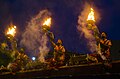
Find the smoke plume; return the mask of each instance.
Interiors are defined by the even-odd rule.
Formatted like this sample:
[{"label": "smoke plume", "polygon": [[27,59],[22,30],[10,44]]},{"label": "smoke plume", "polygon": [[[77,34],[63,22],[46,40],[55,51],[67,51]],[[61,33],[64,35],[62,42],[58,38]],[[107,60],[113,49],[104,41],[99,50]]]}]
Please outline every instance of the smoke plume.
[{"label": "smoke plume", "polygon": [[30,54],[35,55],[36,50],[38,52],[37,55],[39,55],[39,59],[42,63],[43,62],[45,61],[45,57],[49,51],[49,47],[47,46],[48,40],[48,38],[45,34],[42,29],[42,24],[45,20],[47,18],[51,16],[51,13],[47,10],[43,10],[39,12],[38,15],[34,16],[30,21],[30,23],[29,21],[25,31],[22,36],[22,39],[20,43],[21,43],[21,46],[25,47],[27,50],[28,52],[29,50]]},{"label": "smoke plume", "polygon": [[83,37],[87,40],[87,44],[88,48],[91,53],[97,51],[97,47],[95,38],[92,31],[87,28],[86,25],[87,27],[87,22],[86,22],[88,15],[89,12],[91,7],[90,6],[89,4],[85,4],[85,5],[82,12],[81,13],[78,17],[78,24],[77,28],[80,33],[80,37],[82,38]]}]

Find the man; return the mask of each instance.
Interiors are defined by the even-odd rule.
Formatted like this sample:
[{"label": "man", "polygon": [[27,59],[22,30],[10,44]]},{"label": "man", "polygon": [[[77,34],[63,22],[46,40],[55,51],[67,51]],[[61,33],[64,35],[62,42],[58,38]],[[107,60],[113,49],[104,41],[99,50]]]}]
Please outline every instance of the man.
[{"label": "man", "polygon": [[65,57],[65,49],[63,45],[62,47],[62,41],[59,39],[58,38],[57,44],[56,44],[52,42],[54,49],[54,54],[53,61],[57,63],[58,65],[58,63],[62,65],[64,63]]},{"label": "man", "polygon": [[107,36],[105,32],[102,32],[100,40],[100,45],[101,53],[104,57],[105,55],[106,60],[108,61],[110,58],[110,49],[112,45],[111,41],[107,39]]}]

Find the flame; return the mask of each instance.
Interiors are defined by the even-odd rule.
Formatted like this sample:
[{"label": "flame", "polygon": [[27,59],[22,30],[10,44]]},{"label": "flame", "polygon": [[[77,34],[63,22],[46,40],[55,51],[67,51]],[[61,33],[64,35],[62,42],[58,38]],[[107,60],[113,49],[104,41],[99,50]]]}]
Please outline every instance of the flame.
[{"label": "flame", "polygon": [[16,26],[12,27],[9,27],[7,33],[8,34],[12,35],[14,38],[16,31]]},{"label": "flame", "polygon": [[88,17],[87,20],[91,20],[95,21],[94,12],[93,8],[91,8],[91,10],[89,14],[88,13]]},{"label": "flame", "polygon": [[48,18],[43,24],[43,25],[50,26],[51,24],[51,18]]}]

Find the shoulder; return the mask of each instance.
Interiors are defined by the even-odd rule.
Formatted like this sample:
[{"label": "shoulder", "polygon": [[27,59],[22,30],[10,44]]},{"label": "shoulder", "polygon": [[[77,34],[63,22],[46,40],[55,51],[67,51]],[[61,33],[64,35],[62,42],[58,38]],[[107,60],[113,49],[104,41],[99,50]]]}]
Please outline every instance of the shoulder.
[{"label": "shoulder", "polygon": [[111,40],[107,40],[107,43],[110,45],[112,45]]},{"label": "shoulder", "polygon": [[111,42],[111,40],[107,40],[107,42]]}]

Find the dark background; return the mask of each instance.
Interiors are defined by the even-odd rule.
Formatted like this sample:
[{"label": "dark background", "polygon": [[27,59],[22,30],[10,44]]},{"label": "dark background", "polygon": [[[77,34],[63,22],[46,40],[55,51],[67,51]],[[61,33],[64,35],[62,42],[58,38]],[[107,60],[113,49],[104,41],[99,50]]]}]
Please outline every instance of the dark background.
[{"label": "dark background", "polygon": [[[17,27],[17,33],[16,37],[18,40],[18,42],[21,38],[22,33],[23,33],[25,28],[27,24],[30,20],[33,17],[37,14],[42,10],[44,9],[48,9],[52,14],[52,27],[51,29],[54,34],[56,39],[61,38],[65,47],[68,51],[75,52],[83,53],[87,53],[86,47],[84,47],[84,43],[80,36],[79,32],[77,30],[76,26],[78,25],[77,23],[78,17],[81,12],[83,9],[83,7],[86,2],[95,6],[99,12],[101,19],[97,24],[96,22],[96,24],[101,32],[104,31],[107,33],[108,37],[108,39],[115,41],[116,40],[120,40],[120,4],[120,0],[0,0],[0,28],[1,38],[3,38],[2,35],[4,33],[5,29],[10,22],[12,21]],[[118,51],[115,52],[117,52],[119,51],[120,45],[118,43],[114,43],[117,48]],[[114,50],[116,49],[114,46]]]}]

